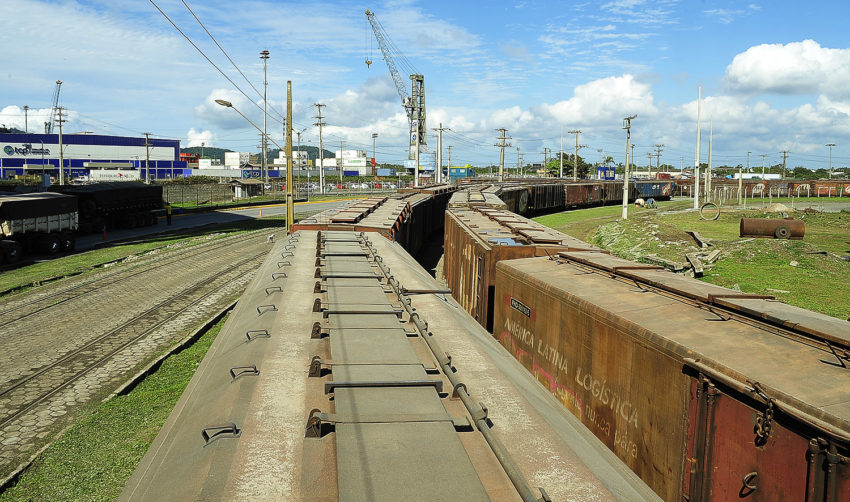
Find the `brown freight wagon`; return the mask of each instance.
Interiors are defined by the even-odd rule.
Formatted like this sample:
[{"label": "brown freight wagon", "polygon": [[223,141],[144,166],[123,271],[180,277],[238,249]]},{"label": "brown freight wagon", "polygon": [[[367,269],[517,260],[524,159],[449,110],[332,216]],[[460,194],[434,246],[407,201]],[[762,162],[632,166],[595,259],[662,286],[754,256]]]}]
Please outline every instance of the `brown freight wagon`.
[{"label": "brown freight wagon", "polygon": [[566,252],[555,259],[537,258],[503,261],[496,265],[494,335],[536,378],[665,500],[766,500],[850,501],[850,370],[847,366],[850,343],[850,323],[760,297],[748,295],[600,253]]},{"label": "brown freight wagon", "polygon": [[445,213],[445,230],[443,271],[446,282],[453,296],[472,317],[491,332],[493,324],[493,296],[495,273],[495,265],[498,261],[537,256],[554,256],[558,251],[575,250],[588,250],[603,251],[577,239],[510,212],[502,210],[476,207],[467,209],[454,207]]}]

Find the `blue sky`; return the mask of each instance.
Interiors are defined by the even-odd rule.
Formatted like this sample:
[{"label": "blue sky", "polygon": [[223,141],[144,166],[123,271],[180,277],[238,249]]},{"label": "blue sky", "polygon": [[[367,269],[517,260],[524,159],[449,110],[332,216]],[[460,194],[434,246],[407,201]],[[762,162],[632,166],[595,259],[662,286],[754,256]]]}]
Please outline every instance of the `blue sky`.
[{"label": "blue sky", "polygon": [[[789,150],[788,166],[827,167],[829,142],[834,142],[833,165],[850,165],[850,51],[845,26],[850,9],[845,2],[753,2],[670,0],[459,2],[430,1],[340,2],[217,1],[186,2],[257,89],[263,90],[259,50],[269,49],[269,129],[279,142],[286,81],[293,80],[295,125],[304,131],[301,144],[317,145],[313,103],[325,103],[325,147],[371,149],[371,133],[378,132],[377,160],[400,163],[406,158],[406,117],[363,12],[372,9],[396,45],[418,71],[425,75],[429,129],[441,123],[453,131],[444,134],[444,146],[452,145],[452,165],[498,163],[495,128],[505,127],[513,138],[507,163],[515,166],[517,145],[526,162],[541,162],[544,148],[559,150],[561,130],[581,129],[582,155],[596,161],[601,152],[622,162],[625,146],[622,117],[637,113],[632,132],[637,163],[644,164],[655,143],[666,144],[661,159],[677,166],[694,164],[697,85],[703,88],[702,162],[707,161],[709,120],[714,124],[714,165],[746,163],[747,150],[752,164],[780,162],[780,150]],[[61,104],[70,110],[69,130],[138,136],[147,131],[159,137],[181,139],[183,146],[204,144],[243,151],[256,149],[258,134],[237,114],[214,104],[214,98],[227,98],[256,122],[261,124],[260,97],[224,57],[180,0],[154,0],[245,93],[247,98],[210,65],[147,0],[46,1],[5,0],[0,32],[5,64],[0,77],[0,123],[23,128],[23,105],[29,105],[29,129],[34,132],[47,114],[55,80],[62,79]],[[574,136],[565,135],[565,150],[574,143]],[[365,66],[371,45],[372,66]]]}]

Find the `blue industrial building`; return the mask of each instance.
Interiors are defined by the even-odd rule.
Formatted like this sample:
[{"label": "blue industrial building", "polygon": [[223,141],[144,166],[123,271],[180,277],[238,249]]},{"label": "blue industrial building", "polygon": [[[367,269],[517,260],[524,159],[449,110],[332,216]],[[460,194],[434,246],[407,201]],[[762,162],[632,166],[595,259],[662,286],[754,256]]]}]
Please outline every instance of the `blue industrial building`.
[{"label": "blue industrial building", "polygon": [[[167,178],[191,175],[187,162],[179,160],[180,140],[150,138],[146,141],[146,137],[127,137],[91,134],[63,134],[62,141],[64,175],[70,179],[79,176],[88,176],[91,170],[141,170],[140,175],[144,179],[146,162],[150,158],[151,178]],[[11,134],[0,134],[0,177],[4,179],[26,174],[46,174],[59,177],[59,134],[43,134],[15,133]]]}]

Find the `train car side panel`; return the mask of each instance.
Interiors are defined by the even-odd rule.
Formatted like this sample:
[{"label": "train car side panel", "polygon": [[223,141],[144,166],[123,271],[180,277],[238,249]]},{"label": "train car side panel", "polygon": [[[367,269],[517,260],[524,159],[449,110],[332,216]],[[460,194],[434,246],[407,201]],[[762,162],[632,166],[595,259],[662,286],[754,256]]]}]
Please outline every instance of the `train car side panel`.
[{"label": "train car side panel", "polygon": [[[683,470],[683,452],[680,446],[685,442],[686,427],[684,422],[688,404],[688,377],[682,374],[680,365],[667,355],[641,343],[631,335],[632,328],[616,316],[568,294],[546,287],[531,273],[520,272],[502,262],[496,269],[496,308],[493,333],[511,353],[605,444],[665,500],[679,499]],[[515,260],[510,265],[530,260]]]}]

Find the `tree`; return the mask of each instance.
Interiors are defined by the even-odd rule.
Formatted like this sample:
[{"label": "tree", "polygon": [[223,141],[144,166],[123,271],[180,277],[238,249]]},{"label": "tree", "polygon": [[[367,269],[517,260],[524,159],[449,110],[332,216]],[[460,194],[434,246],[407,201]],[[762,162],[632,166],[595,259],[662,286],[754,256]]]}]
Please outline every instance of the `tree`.
[{"label": "tree", "polygon": [[808,169],[801,166],[796,166],[793,170],[792,174],[794,179],[809,179],[812,175],[812,171]]},{"label": "tree", "polygon": [[[563,155],[563,161],[564,177],[572,177],[573,173],[573,154],[563,153],[559,153],[559,155]],[[560,171],[561,159],[556,154],[555,158],[549,160],[546,164],[546,171],[552,176],[558,176]],[[577,174],[578,178],[587,178],[592,166],[583,159],[579,154],[578,159]]]}]

